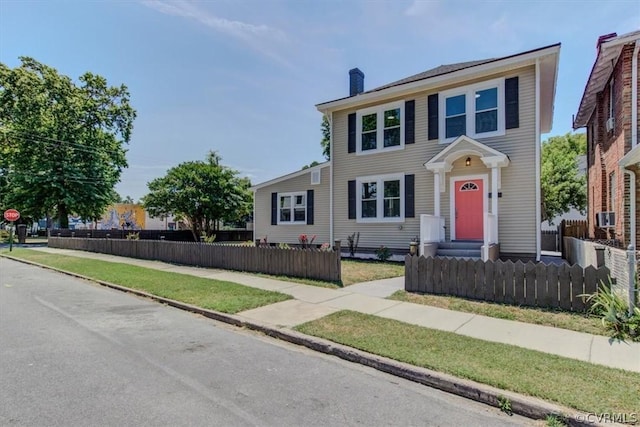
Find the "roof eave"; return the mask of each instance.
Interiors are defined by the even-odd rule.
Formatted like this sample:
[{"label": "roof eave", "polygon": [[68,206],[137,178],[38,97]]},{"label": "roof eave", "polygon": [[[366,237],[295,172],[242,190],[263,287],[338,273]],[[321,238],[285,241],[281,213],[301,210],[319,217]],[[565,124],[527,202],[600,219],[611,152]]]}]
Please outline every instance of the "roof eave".
[{"label": "roof eave", "polygon": [[327,161],[320,164],[284,175],[277,177],[265,182],[254,185],[249,188],[252,192],[262,188],[290,179],[303,175],[310,172],[314,170],[319,170],[329,166],[331,161]]},{"label": "roof eave", "polygon": [[502,68],[512,66],[518,64],[526,65],[535,63],[536,59],[555,54],[557,59],[561,45],[559,43],[521,54],[517,54],[509,57],[455,71],[413,82],[403,84],[374,92],[365,93],[351,97],[343,98],[323,103],[317,104],[316,107],[321,113],[326,113],[343,109],[356,107],[363,104],[379,101],[390,97],[399,96],[412,92],[434,88],[444,85],[451,81],[474,77],[478,75],[488,74]]}]

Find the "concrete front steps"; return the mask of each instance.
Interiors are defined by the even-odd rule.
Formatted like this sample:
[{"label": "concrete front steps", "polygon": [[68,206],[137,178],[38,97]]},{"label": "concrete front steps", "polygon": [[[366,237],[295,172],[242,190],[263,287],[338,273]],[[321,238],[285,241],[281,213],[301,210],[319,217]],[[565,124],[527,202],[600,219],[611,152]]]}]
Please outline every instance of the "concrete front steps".
[{"label": "concrete front steps", "polygon": [[442,242],[438,243],[438,248],[436,254],[437,257],[450,257],[472,259],[481,259],[481,248],[484,242],[480,241],[461,241]]}]

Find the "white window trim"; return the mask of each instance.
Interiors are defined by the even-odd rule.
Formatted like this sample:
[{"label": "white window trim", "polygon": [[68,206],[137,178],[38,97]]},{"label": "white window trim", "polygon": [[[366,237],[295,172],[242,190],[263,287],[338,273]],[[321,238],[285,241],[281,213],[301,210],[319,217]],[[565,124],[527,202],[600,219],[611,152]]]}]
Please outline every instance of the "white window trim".
[{"label": "white window trim", "polygon": [[[377,153],[404,149],[405,141],[405,122],[404,101],[395,102],[376,106],[356,111],[356,155],[367,155]],[[391,109],[400,109],[400,143],[398,146],[384,147],[384,112]],[[362,116],[377,113],[377,135],[376,140],[377,148],[369,150],[362,150]]]},{"label": "white window trim", "polygon": [[[505,121],[504,78],[499,78],[478,83],[471,85],[440,92],[439,97],[439,132],[440,136],[439,141],[441,144],[453,142],[459,136],[446,138],[446,99],[452,97],[465,94],[466,128],[466,135],[471,138],[478,139],[505,135]],[[498,116],[497,131],[477,133],[475,131],[475,117],[476,113],[475,102],[475,92],[481,90],[497,88]]]},{"label": "white window trim", "polygon": [[[405,222],[405,174],[387,174],[385,175],[379,175],[360,177],[356,178],[356,223],[400,223]],[[400,217],[392,218],[384,218],[384,191],[383,182],[392,180],[400,180]],[[362,218],[362,184],[367,182],[377,181],[377,214],[376,218]]]},{"label": "white window trim", "polygon": [[[290,192],[286,193],[277,193],[277,204],[278,202],[277,211],[277,225],[298,225],[307,223],[307,205],[308,201],[306,192]],[[281,221],[281,217],[280,214],[281,210],[280,203],[282,197],[286,197],[291,195],[292,199],[292,203],[290,208],[292,221]],[[295,202],[294,198],[297,196],[303,196],[305,203],[304,207],[305,217],[304,221],[294,221],[294,214]]]}]

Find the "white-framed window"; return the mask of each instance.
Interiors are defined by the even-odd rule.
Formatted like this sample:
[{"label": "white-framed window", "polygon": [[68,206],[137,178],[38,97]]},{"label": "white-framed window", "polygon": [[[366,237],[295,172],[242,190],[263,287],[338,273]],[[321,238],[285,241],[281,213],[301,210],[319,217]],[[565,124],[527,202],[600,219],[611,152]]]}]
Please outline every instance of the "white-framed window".
[{"label": "white-framed window", "polygon": [[311,171],[311,185],[317,185],[321,183],[321,170]]},{"label": "white-framed window", "polygon": [[404,210],[404,174],[394,174],[392,175],[385,175],[362,177],[356,179],[356,215],[357,222],[403,222],[405,213]]},{"label": "white-framed window", "polygon": [[357,154],[364,154],[388,150],[400,149],[404,147],[404,102],[395,102],[388,104],[369,108],[358,111],[356,115],[357,137]]},{"label": "white-framed window", "polygon": [[296,193],[278,193],[278,225],[293,224],[306,224],[306,192],[300,192]]},{"label": "white-framed window", "polygon": [[464,87],[448,90],[441,93],[439,97],[439,110],[443,113],[439,114],[439,128],[443,129],[441,141],[447,143],[462,135],[466,135],[473,138],[483,138],[502,135],[505,133],[505,121],[504,116],[505,112],[504,97],[504,79],[495,79]]}]

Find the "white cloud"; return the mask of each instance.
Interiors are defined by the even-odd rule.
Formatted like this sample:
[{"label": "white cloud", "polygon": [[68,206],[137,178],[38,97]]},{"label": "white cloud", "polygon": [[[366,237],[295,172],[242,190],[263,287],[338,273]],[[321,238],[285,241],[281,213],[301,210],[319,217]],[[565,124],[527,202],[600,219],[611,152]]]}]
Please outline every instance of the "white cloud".
[{"label": "white cloud", "polygon": [[141,3],[145,6],[167,15],[176,16],[191,19],[216,31],[241,40],[247,44],[252,48],[290,67],[289,62],[276,52],[272,43],[284,43],[288,42],[287,36],[282,30],[263,24],[258,25],[235,20],[231,20],[217,16],[199,7],[193,2],[186,0],[180,0],[171,2],[163,0],[142,0]]}]

